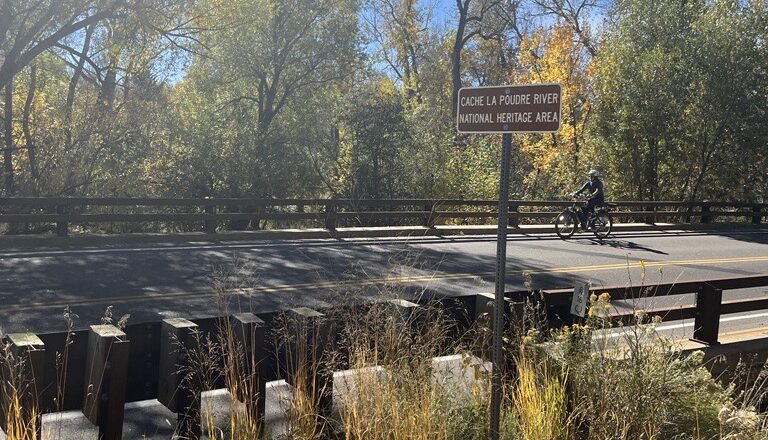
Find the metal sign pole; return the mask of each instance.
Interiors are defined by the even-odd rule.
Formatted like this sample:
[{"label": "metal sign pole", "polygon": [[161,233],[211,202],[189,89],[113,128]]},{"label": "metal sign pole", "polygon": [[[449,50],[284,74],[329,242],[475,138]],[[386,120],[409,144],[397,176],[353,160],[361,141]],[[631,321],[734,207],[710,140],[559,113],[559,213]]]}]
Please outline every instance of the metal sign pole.
[{"label": "metal sign pole", "polygon": [[498,229],[494,310],[493,329],[492,380],[492,395],[490,421],[490,440],[499,440],[500,415],[502,390],[503,359],[502,352],[502,341],[504,325],[506,260],[506,253],[509,197],[509,175],[512,135],[504,132],[503,137],[498,212]]},{"label": "metal sign pole", "polygon": [[457,133],[503,133],[503,146],[499,193],[497,257],[493,328],[492,379],[492,394],[489,436],[490,440],[498,440],[499,436],[503,368],[502,343],[505,314],[505,288],[506,240],[509,212],[509,174],[512,137],[511,133],[555,133],[560,129],[562,110],[562,85],[554,83],[548,84],[527,84],[481,87],[468,87],[459,89],[456,115]]}]

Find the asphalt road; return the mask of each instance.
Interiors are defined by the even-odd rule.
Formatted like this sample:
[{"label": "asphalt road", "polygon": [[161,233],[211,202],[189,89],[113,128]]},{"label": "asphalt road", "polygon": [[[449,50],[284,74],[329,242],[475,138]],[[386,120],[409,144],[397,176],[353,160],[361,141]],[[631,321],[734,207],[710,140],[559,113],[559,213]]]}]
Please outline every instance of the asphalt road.
[{"label": "asphalt road", "polygon": [[[493,292],[496,242],[495,236],[455,236],[445,237],[358,239],[334,239],[126,245],[90,248],[0,250],[0,328],[5,332],[33,331],[38,332],[60,331],[66,327],[62,315],[66,305],[78,315],[77,328],[98,322],[106,307],[112,305],[115,318],[128,313],[132,322],[179,316],[189,318],[217,315],[220,292],[239,292],[234,298],[236,308],[258,312],[272,311],[291,306],[341,303],[353,296],[381,292],[414,295],[424,288],[447,294]],[[590,280],[594,286],[683,281],[768,273],[768,230],[741,231],[725,232],[648,231],[619,233],[601,242],[586,235],[564,242],[552,234],[509,235],[507,290],[570,287],[577,280]],[[723,330],[767,326],[768,313],[758,313],[725,322]],[[726,292],[726,297],[768,295],[768,288]],[[673,301],[690,304],[694,298],[678,296]]]}]

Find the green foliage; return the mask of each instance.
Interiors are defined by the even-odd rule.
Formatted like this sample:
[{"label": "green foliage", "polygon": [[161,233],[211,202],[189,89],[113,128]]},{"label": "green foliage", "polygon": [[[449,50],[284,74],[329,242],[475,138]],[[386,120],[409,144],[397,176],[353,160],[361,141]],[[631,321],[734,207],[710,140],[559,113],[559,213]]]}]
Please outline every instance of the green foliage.
[{"label": "green foliage", "polygon": [[718,198],[756,200],[764,191],[749,184],[744,187],[736,182],[754,182],[753,166],[742,159],[746,156],[760,161],[765,155],[766,132],[755,120],[768,112],[766,101],[758,97],[768,86],[768,78],[765,74],[765,47],[767,10],[760,2],[744,3],[727,0],[686,2],[627,0],[617,3],[614,19],[616,23],[600,52],[595,73],[597,99],[595,130],[602,139],[600,150],[613,177],[616,196],[638,199]]},{"label": "green foliage", "polygon": [[406,182],[413,174],[406,168],[409,164],[409,154],[416,149],[404,113],[402,100],[389,83],[385,82],[370,90],[363,90],[361,98],[349,109],[348,126],[348,135],[344,136],[343,142],[349,171],[343,183],[345,188],[344,193],[354,199],[374,198],[373,199],[409,197],[409,193],[402,192],[411,186]]},{"label": "green foliage", "polygon": [[516,198],[560,198],[576,188],[588,168],[603,170],[609,199],[725,199],[762,202],[768,189],[766,142],[768,138],[768,69],[768,10],[764,0],[671,1],[621,0],[614,3],[605,20],[587,20],[593,2],[524,1],[507,3],[472,0],[457,3],[457,23],[438,24],[428,2],[387,0],[178,0],[25,2],[10,0],[0,5],[0,85],[12,78],[13,108],[0,125],[11,127],[11,143],[4,150],[3,169],[12,171],[16,195],[196,196],[496,198],[500,152],[498,136],[459,136],[454,129],[452,91],[458,85],[489,85],[514,82],[560,82],[563,86],[563,125],[558,134],[518,136],[512,158],[511,195]]},{"label": "green foliage", "polygon": [[697,352],[685,357],[675,350],[671,343],[656,334],[653,322],[625,328],[612,328],[602,317],[610,299],[604,293],[599,299],[592,296],[589,320],[585,326],[576,325],[558,332],[547,354],[560,363],[561,371],[566,371],[570,385],[574,420],[586,439],[685,439],[726,438],[730,435],[744,435],[748,430],[740,431],[723,423],[722,416],[724,409],[733,408],[733,390],[724,388],[713,378],[703,363],[703,353]]}]

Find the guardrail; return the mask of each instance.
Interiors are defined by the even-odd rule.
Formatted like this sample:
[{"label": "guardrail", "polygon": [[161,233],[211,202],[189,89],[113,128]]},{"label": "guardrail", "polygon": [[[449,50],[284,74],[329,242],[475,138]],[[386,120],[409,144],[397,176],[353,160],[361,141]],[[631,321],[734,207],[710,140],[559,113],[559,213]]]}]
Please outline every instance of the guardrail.
[{"label": "guardrail", "polygon": [[[768,293],[752,298],[722,301],[724,291],[768,286],[768,275],[757,275],[748,277],[726,278],[700,281],[668,283],[628,287],[593,287],[589,292],[595,294],[608,293],[612,300],[628,300],[687,294],[696,294],[695,304],[690,306],[662,307],[642,309],[648,316],[658,315],[666,321],[694,319],[694,339],[705,344],[718,344],[719,323],[721,315],[754,311],[768,309]],[[554,289],[541,292],[548,306],[552,311],[550,315],[557,315],[561,322],[572,323],[574,318],[568,313],[573,289]],[[626,312],[614,314],[609,317],[616,322],[633,323],[636,318],[634,310]]]},{"label": "guardrail", "polygon": [[[177,199],[167,198],[0,198],[0,224],[54,224],[57,236],[68,236],[70,224],[91,225],[116,223],[133,225],[135,230],[148,223],[160,223],[159,230],[200,230],[213,234],[218,229],[242,230],[248,228],[258,229],[270,221],[272,226],[284,224],[321,227],[331,230],[346,226],[391,226],[409,224],[431,227],[447,221],[484,221],[497,218],[496,206],[499,202],[492,200],[423,199],[358,200],[344,199],[280,199],[212,198]],[[632,201],[612,201],[617,206],[613,216],[618,220],[632,220],[653,223],[659,219],[671,219],[675,222],[691,223],[695,218],[701,223],[711,223],[723,218],[743,219],[759,225],[768,214],[768,204],[728,202]],[[526,221],[550,222],[561,208],[572,205],[571,201],[538,201],[509,200],[509,223],[514,227]]]},{"label": "guardrail", "polygon": [[[306,350],[308,356],[322,357],[316,344],[331,347],[337,353],[334,334],[345,315],[337,313],[340,307],[352,314],[372,304],[361,302],[317,311],[303,308],[263,313],[240,313],[224,317],[188,320],[179,318],[129,325],[122,330],[110,325],[98,325],[86,330],[35,335],[30,333],[7,335],[2,342],[8,345],[13,353],[26,359],[26,374],[35,384],[26,388],[26,402],[38,401],[42,412],[80,409],[100,430],[100,438],[119,439],[122,431],[123,410],[126,402],[157,399],[179,417],[180,434],[190,439],[199,437],[200,400],[201,382],[189,379],[189,356],[184,352],[211,335],[215,336],[223,328],[231,329],[236,350],[245,355],[237,367],[242,376],[251,382],[248,389],[261,391],[254,400],[248,401],[233,391],[233,396],[242,402],[257,420],[264,420],[264,383],[283,377],[290,383],[299,379],[292,375],[285,363],[284,353]],[[707,344],[717,344],[719,320],[722,314],[763,310],[768,308],[768,297],[722,302],[722,291],[768,286],[768,274],[749,277],[714,279],[633,287],[622,286],[590,289],[594,293],[608,292],[614,300],[691,293],[697,294],[696,306],[646,310],[647,314],[659,314],[665,321],[695,318],[694,338]],[[441,297],[436,295],[423,301],[445,308],[456,319],[458,335],[477,322],[487,325],[494,301],[488,294],[469,294],[461,296]],[[550,324],[554,327],[573,321],[568,312],[572,289],[558,289],[533,292],[507,292],[508,313],[514,320],[528,299],[544,299]],[[327,402],[333,387],[332,378],[325,367],[313,369],[323,376],[303,378],[320,385],[319,398]],[[374,302],[394,308],[396,313],[413,316],[426,309],[422,305],[402,300]],[[267,338],[278,325],[289,326],[290,346],[275,347]],[[620,312],[609,319],[635,324],[634,314]],[[226,388],[226,384],[220,376],[212,388]],[[65,351],[68,367],[64,372],[59,369]]]}]

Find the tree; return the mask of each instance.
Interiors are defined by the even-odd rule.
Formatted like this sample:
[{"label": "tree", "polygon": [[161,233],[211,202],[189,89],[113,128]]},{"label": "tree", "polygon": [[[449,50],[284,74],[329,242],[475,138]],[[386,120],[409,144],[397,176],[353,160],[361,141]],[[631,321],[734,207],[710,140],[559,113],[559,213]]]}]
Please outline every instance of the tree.
[{"label": "tree", "polygon": [[0,7],[0,49],[3,55],[0,67],[0,87],[5,87],[13,78],[18,73],[31,63],[36,57],[55,46],[60,40],[104,19],[114,16],[122,12],[126,2],[122,0],[103,1],[85,0],[44,0],[31,2],[24,0],[5,0]]},{"label": "tree", "polygon": [[462,54],[467,45],[476,38],[492,39],[497,38],[504,32],[506,23],[494,26],[489,24],[489,17],[504,17],[509,15],[502,12],[503,4],[501,0],[456,0],[457,12],[457,24],[450,58],[451,60],[452,110],[454,117],[457,110],[459,89],[463,86],[462,75]]},{"label": "tree", "polygon": [[404,112],[403,99],[392,84],[387,79],[372,83],[369,89],[358,90],[361,99],[355,101],[349,109],[348,126],[342,141],[345,151],[343,160],[347,165],[344,181],[344,194],[348,197],[355,199],[371,198],[375,199],[405,197],[412,195],[409,180],[412,176],[408,168],[413,163],[408,155],[413,142]]},{"label": "tree", "polygon": [[[210,191],[234,195],[245,194],[266,196],[286,194],[300,187],[315,185],[308,180],[315,174],[305,149],[297,140],[306,138],[298,127],[325,131],[328,119],[312,120],[322,112],[327,112],[326,103],[317,101],[320,97],[342,85],[358,70],[360,58],[357,29],[358,5],[356,1],[321,0],[239,0],[215,5],[218,20],[225,24],[219,32],[208,34],[202,42],[212,48],[205,57],[197,56],[183,85],[183,107],[187,101],[195,113],[185,116],[201,122],[187,128],[180,135],[189,146],[189,153],[200,158],[208,157]],[[319,107],[305,108],[315,102]],[[322,124],[312,126],[313,120]]]},{"label": "tree", "polygon": [[521,136],[521,148],[530,170],[525,178],[526,194],[538,198],[563,196],[582,178],[587,169],[595,167],[591,160],[586,130],[590,117],[593,99],[589,72],[590,58],[572,26],[560,21],[548,29],[540,28],[523,38],[520,51],[521,72],[511,82],[530,83],[558,83],[562,85],[561,108],[561,127],[558,133]]},{"label": "tree", "polygon": [[[609,158],[609,166],[624,196],[644,200],[713,197],[736,198],[733,182],[741,182],[754,169],[738,158],[763,156],[754,149],[766,143],[766,131],[756,120],[766,114],[766,101],[756,97],[766,90],[765,48],[767,11],[763,2],[741,3],[727,0],[683,2],[671,1],[625,0],[616,5],[615,24],[596,63],[596,89],[598,98],[595,109],[596,134],[604,138],[600,153]],[[748,190],[744,197],[754,199],[757,195]]]},{"label": "tree", "polygon": [[[193,2],[189,0],[45,0],[31,1],[5,0],[0,6],[0,85],[5,91],[4,117],[5,121],[3,165],[6,195],[13,195],[16,191],[14,161],[20,159],[13,154],[22,148],[26,149],[35,194],[39,189],[41,153],[53,152],[49,148],[40,149],[35,141],[33,124],[38,74],[35,64],[44,54],[57,54],[72,70],[64,111],[64,128],[66,132],[64,146],[65,160],[73,159],[80,164],[61,162],[61,168],[70,175],[65,180],[63,191],[68,192],[87,183],[89,179],[81,180],[84,159],[89,156],[73,152],[73,117],[76,96],[81,78],[85,78],[100,91],[94,101],[111,114],[95,114],[104,120],[91,120],[88,126],[90,133],[79,136],[78,143],[89,143],[98,135],[101,146],[94,147],[91,159],[95,161],[101,153],[112,147],[123,136],[109,133],[120,126],[112,112],[119,94],[127,101],[128,84],[133,73],[150,70],[170,47],[181,48],[188,39],[194,41],[200,29],[193,26],[193,18],[184,12]],[[19,119],[14,113],[13,95],[19,83],[28,86],[21,116],[22,136],[13,136],[13,121]],[[26,83],[17,77],[28,69],[30,81]]]},{"label": "tree", "polygon": [[420,100],[422,95],[421,77],[420,73],[429,41],[431,11],[423,6],[416,0],[369,0],[364,11],[365,29],[368,39],[376,44],[377,59],[385,63],[400,83],[408,99]]}]

